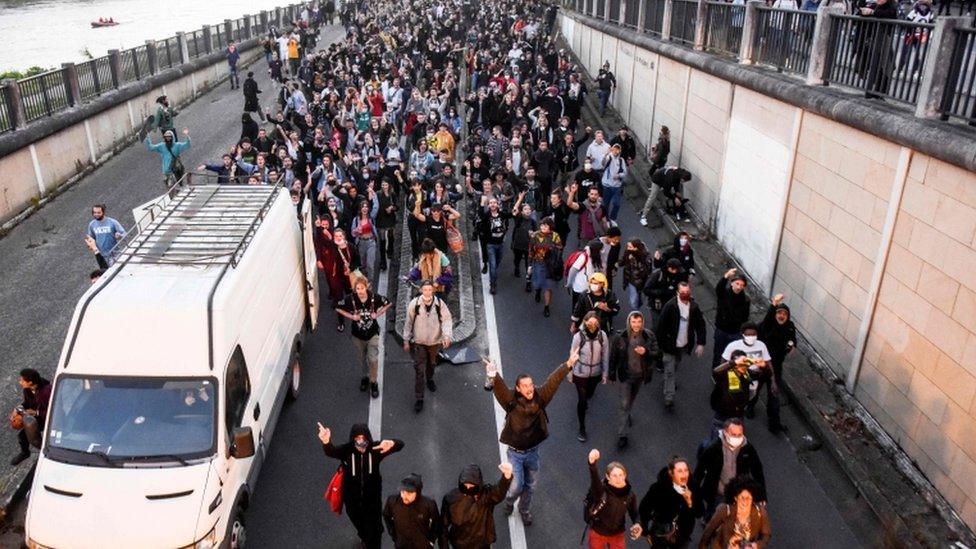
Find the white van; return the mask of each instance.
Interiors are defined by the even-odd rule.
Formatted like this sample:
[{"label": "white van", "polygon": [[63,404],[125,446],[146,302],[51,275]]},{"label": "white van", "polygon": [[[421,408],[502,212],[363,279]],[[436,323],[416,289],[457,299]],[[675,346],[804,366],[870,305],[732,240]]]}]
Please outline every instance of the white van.
[{"label": "white van", "polygon": [[32,548],[202,548],[243,546],[246,537],[243,513],[251,499],[261,465],[284,401],[297,397],[300,381],[299,357],[304,334],[316,326],[318,287],[310,208],[307,200],[299,213],[285,188],[272,186],[205,185],[177,187],[147,207],[148,212],[115,254],[116,262],[82,297],[74,313],[56,374],[43,445],[32,485],[26,523],[27,544]]}]

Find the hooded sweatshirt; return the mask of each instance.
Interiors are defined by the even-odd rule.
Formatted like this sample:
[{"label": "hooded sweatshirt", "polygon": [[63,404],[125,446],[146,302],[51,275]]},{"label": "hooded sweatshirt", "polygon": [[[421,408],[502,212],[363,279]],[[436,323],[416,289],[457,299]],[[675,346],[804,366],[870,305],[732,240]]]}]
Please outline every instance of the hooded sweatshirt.
[{"label": "hooded sweatshirt", "polygon": [[[759,339],[765,343],[772,358],[773,366],[777,368],[781,367],[786,355],[796,344],[796,329],[791,317],[789,306],[783,304],[776,306],[771,305],[759,327]],[[784,310],[788,316],[787,321],[782,325],[778,323],[775,317],[778,310]]]},{"label": "hooded sweatshirt", "polygon": [[590,526],[593,531],[604,536],[613,536],[621,534],[626,528],[626,519],[629,514],[632,523],[638,523],[639,519],[636,495],[633,492],[629,481],[621,488],[611,486],[601,476],[595,463],[589,463],[589,469],[590,483],[589,496],[594,505],[598,505],[601,501],[605,500],[603,506],[590,522]]},{"label": "hooded sweatshirt", "polygon": [[[323,445],[325,455],[339,460],[345,474],[343,485],[343,501],[347,506],[360,504],[365,501],[374,500],[378,512],[380,503],[382,479],[379,466],[383,459],[401,450],[404,446],[404,441],[393,439],[394,445],[388,452],[383,453],[377,448],[367,425],[362,423],[352,425],[348,443],[336,446],[331,443]],[[365,435],[367,444],[365,452],[357,450],[354,440],[359,435]]]},{"label": "hooded sweatshirt", "polygon": [[[496,535],[493,514],[494,507],[503,500],[511,482],[510,478],[501,477],[497,485],[484,484],[480,468],[474,464],[470,464],[461,471],[458,481],[458,487],[444,496],[441,507],[443,532],[441,547],[449,543],[451,547],[459,549],[475,548],[480,549],[489,546],[496,541]],[[470,488],[464,487],[465,483],[474,485]]]},{"label": "hooded sweatshirt", "polygon": [[412,474],[403,480],[409,480],[416,488],[416,499],[409,505],[405,504],[398,493],[389,496],[384,507],[383,515],[386,526],[397,549],[424,549],[429,548],[436,542],[440,535],[440,517],[436,501],[422,494],[423,484],[420,475]]}]

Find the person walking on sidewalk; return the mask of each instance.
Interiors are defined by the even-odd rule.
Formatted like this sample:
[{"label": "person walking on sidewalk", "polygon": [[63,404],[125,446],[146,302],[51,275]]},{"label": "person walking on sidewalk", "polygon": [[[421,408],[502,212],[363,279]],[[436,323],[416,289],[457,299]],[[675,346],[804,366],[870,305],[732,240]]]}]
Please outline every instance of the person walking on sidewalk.
[{"label": "person walking on sidewalk", "polygon": [[453,320],[451,312],[446,303],[435,295],[435,283],[429,279],[421,282],[421,294],[410,301],[407,307],[407,318],[404,325],[403,342],[403,350],[413,356],[415,373],[414,391],[415,395],[414,412],[421,412],[424,405],[425,385],[430,392],[435,392],[437,387],[433,377],[439,351],[450,346],[452,338]]},{"label": "person walking on sidewalk", "polygon": [[231,42],[228,45],[226,52],[226,58],[229,70],[229,79],[232,91],[234,89],[240,88],[237,65],[240,59],[240,54],[235,43]]},{"label": "person walking on sidewalk", "polygon": [[616,80],[614,75],[611,71],[609,61],[605,61],[597,76],[596,81],[598,88],[597,93],[599,100],[599,111],[601,117],[605,115],[605,110],[612,93],[616,87]]},{"label": "person walking on sidewalk", "polygon": [[669,411],[673,409],[676,387],[675,377],[677,368],[683,356],[693,352],[700,357],[705,354],[706,328],[704,317],[697,303],[692,299],[690,285],[686,282],[680,282],[678,286],[677,294],[664,305],[656,329],[657,340],[663,354],[664,376],[664,398],[665,408]]},{"label": "person walking on sidewalk", "polygon": [[626,545],[625,532],[627,532],[626,520],[629,515],[632,525],[629,530],[630,538],[635,541],[640,538],[643,532],[638,511],[637,499],[633,489],[627,479],[627,469],[619,462],[608,463],[603,478],[596,467],[601,455],[598,449],[592,449],[587,456],[590,484],[586,499],[585,516],[589,533],[588,540],[588,549],[624,549]]},{"label": "person walking on sidewalk", "polygon": [[600,320],[596,312],[590,311],[585,314],[581,324],[582,328],[575,332],[571,344],[571,350],[580,356],[572,371],[572,382],[577,390],[577,407],[578,429],[577,440],[584,443],[587,439],[585,420],[589,401],[594,395],[596,387],[601,383],[606,384],[609,376],[610,346],[609,336],[600,326]]},{"label": "person walking on sidewalk", "polygon": [[432,498],[422,495],[423,486],[422,477],[417,474],[409,474],[401,481],[398,493],[389,496],[384,507],[383,516],[386,527],[396,549],[413,549],[434,547],[441,535],[441,520],[437,504]]},{"label": "person walking on sidewalk", "polygon": [[318,436],[326,456],[339,460],[344,474],[342,490],[342,498],[348,515],[364,547],[368,549],[380,549],[383,530],[382,517],[382,478],[380,472],[380,463],[387,457],[403,449],[404,442],[397,439],[390,439],[374,442],[367,424],[355,424],[350,428],[349,442],[336,446],[331,442],[331,430],[318,422]]},{"label": "person walking on sidewalk", "polygon": [[541,464],[539,447],[548,437],[548,416],[545,410],[578,360],[578,353],[572,352],[566,361],[555,368],[543,385],[537,388],[529,375],[521,374],[517,377],[514,388],[509,388],[493,363],[486,360],[486,373],[491,382],[491,389],[497,402],[506,413],[505,422],[499,441],[508,447],[506,454],[508,460],[512,465],[514,479],[505,499],[505,512],[508,516],[514,511],[515,501],[519,499],[519,510],[524,526],[532,525],[530,506]]},{"label": "person walking on sidewalk", "polygon": [[611,350],[609,380],[620,382],[620,409],[617,433],[618,437],[617,448],[624,449],[629,444],[628,431],[632,424],[631,409],[641,386],[651,381],[654,366],[662,358],[655,334],[645,328],[644,315],[636,310],[628,314],[627,325],[614,339]]},{"label": "person walking on sidewalk", "polygon": [[712,367],[718,366],[722,361],[722,355],[728,344],[740,338],[740,330],[743,324],[749,321],[750,307],[750,300],[745,291],[748,283],[746,277],[734,268],[728,270],[715,286],[715,292],[717,300],[715,318],[715,328]]},{"label": "person walking on sidewalk", "polygon": [[496,535],[493,510],[503,500],[513,481],[513,464],[503,463],[498,466],[502,476],[496,484],[485,484],[480,467],[475,464],[468,464],[459,475],[457,487],[443,497],[441,508],[442,535],[439,547],[443,549],[449,546],[455,549],[489,549],[496,540]]},{"label": "person walking on sidewalk", "polygon": [[611,221],[616,222],[622,199],[622,187],[629,171],[627,162],[621,154],[621,147],[618,143],[610,147],[610,152],[606,162],[602,177],[603,199],[607,212],[607,216]]},{"label": "person walking on sidewalk", "polygon": [[[772,376],[768,381],[767,392],[768,390],[766,411],[769,430],[775,434],[786,430],[780,419],[780,393],[782,385],[783,368],[785,359],[796,347],[796,329],[791,317],[790,308],[783,302],[784,294],[777,294],[773,299],[765,317],[759,327],[759,337],[766,345],[771,358]],[[758,399],[761,385],[752,401],[753,406]]]},{"label": "person walking on sidewalk", "polygon": [[372,398],[379,397],[378,376],[378,352],[381,335],[378,319],[388,311],[392,304],[386,297],[370,291],[370,284],[367,278],[356,276],[353,286],[353,292],[347,295],[336,308],[338,314],[351,321],[351,337],[356,346],[362,367],[362,375],[359,388],[362,393],[369,389]]}]

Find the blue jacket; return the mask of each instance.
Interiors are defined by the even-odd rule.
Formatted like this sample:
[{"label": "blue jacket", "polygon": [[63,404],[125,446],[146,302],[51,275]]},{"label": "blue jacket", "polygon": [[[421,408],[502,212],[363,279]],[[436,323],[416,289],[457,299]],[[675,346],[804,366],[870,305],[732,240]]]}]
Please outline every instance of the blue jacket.
[{"label": "blue jacket", "polygon": [[161,163],[161,170],[164,175],[172,174],[172,165],[174,157],[178,157],[185,150],[191,147],[191,141],[188,135],[184,141],[175,141],[170,149],[167,147],[165,141],[157,143],[152,143],[151,139],[148,135],[144,142],[147,149],[160,155]]}]

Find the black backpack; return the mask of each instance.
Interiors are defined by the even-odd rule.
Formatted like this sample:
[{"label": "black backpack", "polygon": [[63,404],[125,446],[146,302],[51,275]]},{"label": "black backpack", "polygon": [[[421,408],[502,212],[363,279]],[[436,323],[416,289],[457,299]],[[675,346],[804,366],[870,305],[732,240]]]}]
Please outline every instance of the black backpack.
[{"label": "black backpack", "polygon": [[591,525],[593,521],[599,514],[607,504],[607,492],[605,491],[599,499],[594,498],[592,491],[588,491],[584,499],[584,520],[587,525]]}]

